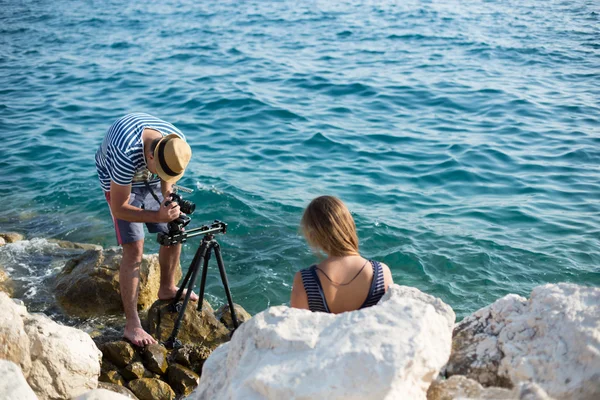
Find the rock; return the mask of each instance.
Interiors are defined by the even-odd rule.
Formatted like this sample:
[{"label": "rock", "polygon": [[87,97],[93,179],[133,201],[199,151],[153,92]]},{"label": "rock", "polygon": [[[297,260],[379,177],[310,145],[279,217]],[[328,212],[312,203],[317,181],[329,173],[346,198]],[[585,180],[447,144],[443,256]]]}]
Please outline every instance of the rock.
[{"label": "rock", "polygon": [[165,373],[168,367],[167,358],[167,351],[165,347],[159,344],[152,344],[145,347],[142,354],[143,355],[144,363],[148,370],[161,375]]},{"label": "rock", "polygon": [[398,398],[425,399],[427,390],[450,355],[452,331],[455,317],[452,309],[440,300],[412,288],[393,285],[377,306],[336,315],[289,308],[284,306],[272,307],[256,315],[237,329],[231,341],[218,347],[205,362],[201,382],[188,399],[275,399],[298,398],[307,399],[394,399]]},{"label": "rock", "polygon": [[37,400],[37,397],[28,384],[19,366],[12,362],[7,360],[0,359],[0,398],[7,400]]},{"label": "rock", "polygon": [[430,387],[427,393],[427,400],[448,400],[461,399],[466,400],[470,399],[477,400],[551,400],[542,389],[531,383],[524,383],[512,390],[504,388],[494,387],[485,388],[480,384],[473,380],[460,375],[455,375],[446,380],[436,380]]},{"label": "rock", "polygon": [[136,397],[131,397],[106,389],[101,388],[89,391],[75,398],[74,400],[127,400]]},{"label": "rock", "polygon": [[117,341],[106,343],[100,347],[101,348],[104,358],[108,360],[116,366],[120,368],[123,368],[134,361],[139,360],[139,358],[136,353],[136,352],[131,344],[123,340],[119,340],[121,341]]},{"label": "rock", "polygon": [[14,286],[12,281],[9,275],[5,272],[4,268],[0,265],[0,291],[4,292],[10,296],[11,298],[14,294]]},{"label": "rock", "polygon": [[427,400],[443,400],[466,399],[471,399],[492,400],[490,399],[505,400],[518,399],[518,397],[514,397],[513,392],[509,389],[493,387],[487,389],[477,382],[463,376],[457,375],[445,380],[437,381],[432,384],[428,390],[427,395]]},{"label": "rock", "polygon": [[0,357],[19,363],[27,382],[39,398],[43,399],[52,398],[71,398],[96,387],[100,370],[100,352],[87,334],[77,329],[57,324],[44,315],[38,314],[29,314],[24,306],[16,304],[4,293],[0,294]]},{"label": "rock", "polygon": [[446,368],[447,375],[464,375],[486,386],[516,387],[525,382],[532,382],[540,386],[549,396],[559,399],[600,399],[600,288],[561,283],[535,287],[529,300],[515,295],[509,295],[467,317],[455,327],[452,354]]},{"label": "rock", "polygon": [[170,386],[165,382],[158,379],[144,378],[129,382],[129,388],[139,400],[174,400],[176,396]]},{"label": "rock", "polygon": [[71,398],[97,387],[98,377],[100,373],[100,364],[101,354],[90,337],[84,332],[77,329],[57,324],[45,315],[35,314],[26,316],[24,320],[25,331],[29,337],[31,345],[30,350],[32,365],[27,379],[29,384],[40,398]]},{"label": "rock", "polygon": [[[229,340],[230,334],[229,330],[221,323],[216,319],[213,313],[209,311],[208,304],[205,300],[202,312],[197,311],[197,302],[192,302],[188,303],[180,328],[177,338],[184,344],[204,344],[212,349]],[[148,319],[147,323],[148,333],[152,335],[159,341],[165,342],[170,336],[178,313],[169,311],[169,301],[159,301],[153,304],[148,313]]]},{"label": "rock", "polygon": [[14,243],[20,241],[24,239],[24,236],[18,233],[14,232],[3,232],[5,233],[0,233],[0,238],[4,239],[5,243]]},{"label": "rock", "polygon": [[[58,303],[69,315],[81,317],[88,317],[123,313],[119,284],[119,267],[122,256],[121,249],[113,249],[111,250],[89,250],[67,262],[61,273],[57,275],[54,291]],[[160,268],[157,254],[144,255],[140,269],[140,280],[138,302],[138,310],[146,310],[156,300],[160,283]],[[182,271],[178,270],[178,274],[180,277]]]},{"label": "rock", "polygon": [[11,361],[19,365],[25,376],[27,376],[31,368],[31,359],[30,350],[31,344],[24,327],[23,316],[27,314],[26,308],[22,305],[18,305],[9,298],[7,294],[0,292],[0,308],[3,312],[0,312],[0,358]]},{"label": "rock", "polygon": [[144,366],[142,362],[137,361],[130,364],[125,367],[121,370],[121,374],[127,381],[138,379],[145,377],[146,372],[146,368]]},{"label": "rock", "polygon": [[[230,309],[228,304],[225,304],[219,308],[215,314],[215,317],[227,327],[228,329],[233,330],[234,328],[233,321],[231,315]],[[239,305],[234,303],[234,307],[238,324],[239,325],[247,321],[252,317],[244,308]]]},{"label": "rock", "polygon": [[198,386],[200,378],[196,373],[189,369],[181,365],[177,364],[169,365],[168,372],[168,383],[176,392],[185,396],[189,394]]},{"label": "rock", "polygon": [[0,247],[4,246],[6,244],[6,240],[2,237],[0,237]]},{"label": "rock", "polygon": [[126,382],[123,376],[116,370],[109,370],[105,371],[101,371],[101,373],[98,379],[101,382],[122,386],[126,385]]},{"label": "rock", "polygon": [[123,386],[104,382],[99,382],[98,387],[98,389],[103,389],[111,391],[122,395],[130,399],[138,400],[137,399],[137,397],[127,388]]},{"label": "rock", "polygon": [[182,347],[174,350],[171,353],[171,363],[175,363],[180,364],[194,371],[196,374],[201,375],[202,368],[205,361],[210,355],[212,351],[211,349],[204,345],[198,344],[197,345],[191,344],[187,344]]},{"label": "rock", "polygon": [[48,239],[48,242],[57,244],[60,248],[67,249],[71,249],[94,250],[103,250],[103,246],[95,244],[79,243],[61,240],[53,239]]}]

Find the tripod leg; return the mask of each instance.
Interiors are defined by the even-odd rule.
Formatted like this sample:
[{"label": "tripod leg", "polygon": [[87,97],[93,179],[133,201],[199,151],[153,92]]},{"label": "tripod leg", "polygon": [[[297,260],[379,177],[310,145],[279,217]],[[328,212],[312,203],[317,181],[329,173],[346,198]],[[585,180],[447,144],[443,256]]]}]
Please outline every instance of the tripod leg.
[{"label": "tripod leg", "polygon": [[[189,283],[187,292],[182,305],[181,309],[179,313],[172,332],[165,345],[170,348],[173,348],[177,342],[176,338],[188,303],[191,296],[192,292],[196,279],[198,271],[198,266],[201,260],[205,258],[207,253],[208,247],[208,243],[203,241],[196,254],[194,258],[195,263],[193,263],[190,267],[193,271]],[[182,285],[179,291],[181,291],[184,286]],[[207,258],[205,262],[206,265]]]},{"label": "tripod leg", "polygon": [[215,255],[218,265],[221,277],[222,282],[225,290],[229,305],[231,313],[234,329],[237,329],[239,325],[236,315],[234,305],[232,299],[231,293],[229,287],[225,269],[220,249],[220,245],[215,241],[213,247],[214,247]]},{"label": "tripod leg", "polygon": [[197,309],[198,311],[202,311],[205,291],[206,279],[207,279],[208,265],[210,257],[210,252],[213,246],[213,242],[211,240],[208,244],[208,248],[207,255],[205,258],[204,263],[202,274],[200,289],[199,294],[199,299]]},{"label": "tripod leg", "polygon": [[198,263],[198,257],[201,257],[200,251],[197,251],[193,259],[181,285],[176,294],[170,305],[171,309],[175,310],[175,307],[181,298],[184,289],[188,283],[195,268],[192,268]]}]

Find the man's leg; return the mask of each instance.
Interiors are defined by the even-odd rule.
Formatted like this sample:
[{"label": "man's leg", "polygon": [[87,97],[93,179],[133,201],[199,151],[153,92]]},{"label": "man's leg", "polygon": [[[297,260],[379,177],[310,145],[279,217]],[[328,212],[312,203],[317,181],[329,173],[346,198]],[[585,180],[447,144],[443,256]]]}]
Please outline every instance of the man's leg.
[{"label": "man's leg", "polygon": [[138,346],[144,346],[149,344],[156,343],[155,339],[143,330],[137,310],[137,306],[139,289],[139,283],[140,265],[142,260],[144,239],[129,243],[123,245],[123,255],[120,267],[119,277],[120,281],[120,290],[126,318],[126,323],[124,336],[134,344]]},{"label": "man's leg", "polygon": [[[179,266],[179,262],[181,250],[181,244],[169,246],[160,246],[159,255],[159,260],[161,271],[160,286],[158,296],[160,300],[166,300],[174,298],[178,289],[175,280],[175,274]],[[194,293],[189,297],[193,301],[198,301],[198,296]],[[186,292],[184,289],[184,296]]]}]

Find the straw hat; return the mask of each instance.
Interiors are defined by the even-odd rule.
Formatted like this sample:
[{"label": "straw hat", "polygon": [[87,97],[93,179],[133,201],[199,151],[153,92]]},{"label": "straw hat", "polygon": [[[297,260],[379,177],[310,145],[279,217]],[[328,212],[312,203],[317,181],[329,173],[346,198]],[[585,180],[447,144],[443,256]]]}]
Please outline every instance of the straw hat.
[{"label": "straw hat", "polygon": [[182,177],[188,164],[192,154],[190,146],[176,134],[169,134],[161,139],[157,145],[154,152],[154,157],[156,164],[157,175],[163,180],[170,183],[175,183]]}]

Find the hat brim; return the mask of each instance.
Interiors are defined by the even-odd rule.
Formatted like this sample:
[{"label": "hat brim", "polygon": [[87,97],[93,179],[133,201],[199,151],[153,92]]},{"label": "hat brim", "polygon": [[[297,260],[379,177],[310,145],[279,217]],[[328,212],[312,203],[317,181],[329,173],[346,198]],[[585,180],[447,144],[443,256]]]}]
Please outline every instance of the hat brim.
[{"label": "hat brim", "polygon": [[176,134],[170,134],[163,137],[159,142],[156,147],[154,151],[155,168],[160,179],[168,183],[175,183],[183,177],[185,171],[178,175],[174,176],[167,174],[163,169],[158,161],[158,150],[161,143],[165,140],[169,138],[182,138]]}]

